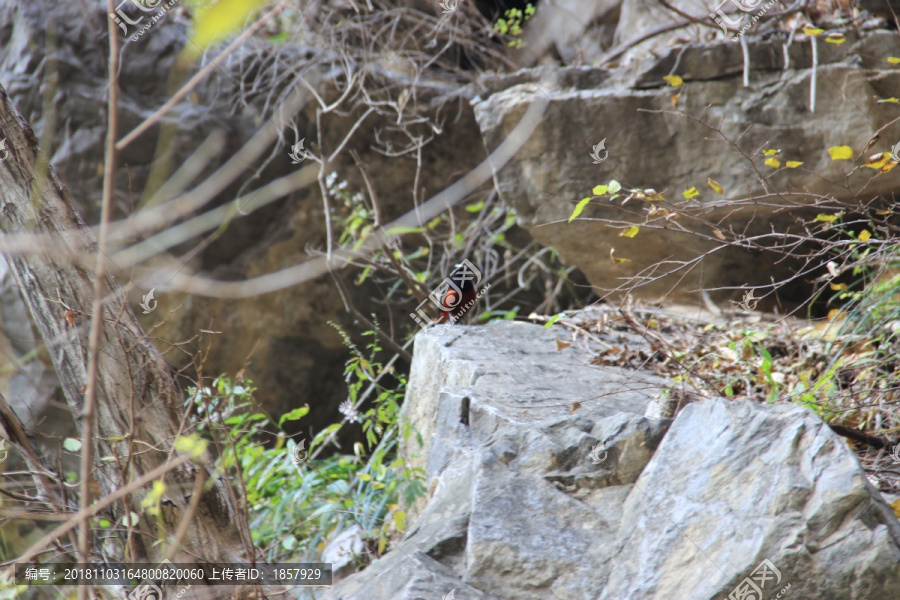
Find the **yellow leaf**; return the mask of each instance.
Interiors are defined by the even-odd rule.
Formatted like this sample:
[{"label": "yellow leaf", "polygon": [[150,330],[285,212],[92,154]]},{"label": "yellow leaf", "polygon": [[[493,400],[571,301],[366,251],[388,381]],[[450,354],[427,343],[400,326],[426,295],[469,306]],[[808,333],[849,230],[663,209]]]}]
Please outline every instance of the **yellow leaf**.
[{"label": "yellow leaf", "polygon": [[825,41],[828,43],[836,44],[838,45],[844,43],[846,40],[845,36],[841,33],[833,32],[834,33],[829,33],[826,37]]},{"label": "yellow leaf", "polygon": [[591,197],[586,197],[580,201],[576,206],[567,222],[571,222],[580,215],[586,206],[591,200]]},{"label": "yellow leaf", "polygon": [[892,161],[888,161],[881,169],[881,172],[888,172],[897,166],[898,163],[891,160]]},{"label": "yellow leaf", "polygon": [[697,191],[696,187],[692,187],[682,192],[683,197],[688,200],[695,197],[699,194],[698,189]]},{"label": "yellow leaf", "polygon": [[866,159],[865,166],[872,169],[879,170],[891,159],[891,154],[887,152],[877,153],[870,156]]},{"label": "yellow leaf", "polygon": [[184,49],[189,56],[196,57],[209,46],[219,41],[244,25],[249,15],[258,7],[263,4],[265,0],[220,0],[210,5],[204,4],[197,6],[194,10],[194,25],[189,37],[191,41]]},{"label": "yellow leaf", "polygon": [[592,194],[596,196],[600,196],[606,194],[608,189],[606,185],[596,185],[592,190]]},{"label": "yellow leaf", "polygon": [[669,83],[670,86],[674,87],[678,87],[683,85],[683,79],[678,75],[668,75],[663,77],[664,80]]},{"label": "yellow leaf", "polygon": [[670,98],[671,106],[676,107],[678,103],[679,97],[680,99],[680,94],[675,94],[677,95],[672,95]]},{"label": "yellow leaf", "polygon": [[828,151],[833,161],[834,160],[842,160],[851,159],[853,154],[852,150],[849,146],[843,145],[845,146],[838,146],[830,147]]},{"label": "yellow leaf", "polygon": [[186,436],[181,436],[175,439],[175,448],[177,452],[190,454],[194,459],[198,459],[203,456],[206,451],[209,442],[201,438],[195,432]]},{"label": "yellow leaf", "polygon": [[829,311],[827,318],[831,321],[842,320],[846,319],[846,313],[838,309],[833,309]]},{"label": "yellow leaf", "polygon": [[900,517],[900,499],[898,499],[891,503],[891,507],[894,513],[897,517]]},{"label": "yellow leaf", "polygon": [[[387,538],[383,537],[380,537],[378,543],[378,553],[379,555],[383,554],[387,543]],[[318,544],[323,547],[320,549],[324,550],[325,545],[324,543]]]},{"label": "yellow leaf", "polygon": [[822,214],[818,214],[814,220],[814,222],[826,222],[831,223],[835,221],[842,216],[843,213],[836,213],[838,214],[830,215]]},{"label": "yellow leaf", "polygon": [[405,528],[406,518],[406,512],[397,510],[393,514],[393,520],[397,530],[402,532]]},{"label": "yellow leaf", "polygon": [[790,169],[796,168],[804,164],[803,162],[797,161],[786,161],[785,166],[788,168],[792,168]]},{"label": "yellow leaf", "polygon": [[725,241],[725,237],[720,230],[714,228],[713,233],[719,240]]},{"label": "yellow leaf", "polygon": [[712,179],[708,177],[708,185],[718,194],[723,195],[724,189],[719,183]]},{"label": "yellow leaf", "polygon": [[895,97],[890,97],[892,98],[882,99],[877,101],[877,103],[900,103],[900,99],[899,99]]},{"label": "yellow leaf", "polygon": [[764,156],[774,156],[780,153],[780,149],[768,149],[763,152]]},{"label": "yellow leaf", "polygon": [[883,211],[878,211],[877,210],[876,215],[881,216],[886,216],[892,214],[892,211],[890,210],[885,210]]},{"label": "yellow leaf", "polygon": [[574,414],[575,411],[581,408],[582,404],[579,402],[571,402],[570,414]]},{"label": "yellow leaf", "polygon": [[620,232],[619,236],[622,237],[634,238],[638,233],[640,231],[640,227],[636,226],[632,226],[627,229],[621,232]]},{"label": "yellow leaf", "polygon": [[808,26],[807,26],[803,28],[803,33],[807,35],[814,36],[816,36],[825,31],[822,29],[816,28]]},{"label": "yellow leaf", "polygon": [[888,63],[893,64],[900,64],[900,58],[896,57],[889,57],[886,59]]},{"label": "yellow leaf", "polygon": [[863,242],[864,243],[868,241],[871,237],[871,233],[867,230],[863,230],[859,233],[858,237],[859,241]]},{"label": "yellow leaf", "polygon": [[765,161],[765,165],[772,167],[772,168],[776,168],[780,167],[780,161],[774,158],[770,158]]},{"label": "yellow leaf", "polygon": [[849,286],[845,283],[836,284],[834,283],[830,283],[830,288],[834,291],[839,291],[846,290]]}]

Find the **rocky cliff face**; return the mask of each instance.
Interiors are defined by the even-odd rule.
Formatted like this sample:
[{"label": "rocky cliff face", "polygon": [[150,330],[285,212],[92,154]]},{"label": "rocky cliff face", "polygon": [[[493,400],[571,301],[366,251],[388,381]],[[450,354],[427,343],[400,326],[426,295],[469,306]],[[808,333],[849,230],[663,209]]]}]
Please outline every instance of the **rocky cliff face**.
[{"label": "rocky cliff face", "polygon": [[[584,336],[560,350],[557,341],[572,338],[562,328],[503,322],[481,327],[457,326],[441,337],[437,328],[418,335],[404,415],[423,435],[424,447],[409,439],[402,449],[409,462],[424,467],[430,492],[397,548],[327,592],[322,600],[439,600],[443,598],[494,600],[712,600],[752,590],[768,599],[789,588],[788,597],[872,600],[900,595],[900,523],[880,493],[872,487],[850,449],[812,411],[796,406],[769,406],[716,399],[691,403],[671,421],[643,416],[662,383],[656,376],[618,368],[590,366],[591,351],[603,346]],[[641,340],[618,332],[598,341],[640,346]]]},{"label": "rocky cliff face", "polygon": [[[158,309],[141,319],[173,366],[184,367],[191,361],[185,352],[204,355],[204,374],[241,372],[259,384],[259,401],[275,415],[309,403],[311,411],[303,426],[316,430],[341,418],[336,407],[347,396],[342,372],[349,352],[330,321],[351,332],[359,331],[331,279],[323,279],[247,300],[225,300],[181,294],[156,294]],[[100,203],[106,114],[106,4],[99,0],[65,3],[9,1],[0,1],[0,82],[34,129],[87,223],[96,222]],[[195,183],[216,170],[265,123],[280,93],[295,80],[282,76],[284,65],[301,74],[317,49],[287,43],[273,49],[250,42],[163,119],[121,153],[113,218],[120,218],[143,206],[164,175],[183,165],[209,135],[217,131],[223,136]],[[322,133],[323,147],[336,148],[353,132],[351,147],[369,177],[365,182],[347,153],[332,164],[338,183],[346,179],[352,189],[372,189],[385,222],[408,210],[417,180],[420,197],[437,192],[485,156],[471,107],[456,102],[451,115],[435,98],[449,91],[447,85],[424,78],[418,99],[428,113],[448,125],[423,149],[419,158],[429,177],[418,181],[414,165],[376,151],[385,139],[376,140],[387,123],[370,115],[357,130],[354,117],[328,119]],[[237,280],[273,272],[298,263],[326,244],[325,213],[319,185],[313,185],[229,224],[227,235],[206,239],[203,251],[189,259],[187,270],[222,279]],[[121,57],[121,129],[123,136],[160,107],[188,74],[172,68],[185,43],[190,14],[177,5],[136,41],[124,45]],[[242,176],[216,197],[212,204],[220,205],[300,168],[288,158],[293,139],[282,139],[264,152],[264,157],[246,168]],[[368,318],[375,312],[383,322],[390,322],[393,308],[377,301],[383,291],[370,283],[358,288],[348,285],[350,298]],[[298,136],[316,140],[316,104],[310,102],[295,119]],[[396,66],[377,70],[384,86],[409,85],[408,74]],[[263,71],[262,92],[244,95],[247,63]],[[335,101],[339,69],[321,73],[323,101]],[[181,259],[195,248],[198,240],[172,249]],[[147,289],[134,289],[129,298],[136,308]],[[123,283],[132,277],[126,269],[115,273]],[[343,217],[343,207],[333,204],[334,219]],[[399,311],[405,327],[413,327],[404,311]],[[143,16],[126,3],[131,19]]]},{"label": "rocky cliff face", "polygon": [[[828,213],[851,209],[875,197],[888,197],[898,189],[897,177],[832,159],[827,148],[846,145],[858,156],[890,151],[900,136],[890,99],[900,88],[900,74],[886,58],[900,54],[900,43],[895,32],[879,31],[858,34],[851,32],[840,46],[817,41],[817,76],[814,112],[811,105],[812,41],[748,40],[746,62],[740,44],[732,42],[683,45],[659,51],[661,55],[619,69],[573,68],[560,71],[557,87],[547,88],[541,81],[544,68],[503,77],[475,101],[475,113],[489,148],[504,139],[537,97],[552,99],[544,119],[516,159],[496,171],[495,180],[500,195],[515,211],[520,223],[541,243],[557,249],[567,263],[577,266],[603,296],[622,297],[627,290],[645,297],[698,301],[705,289],[716,302],[738,299],[744,288],[788,281],[803,267],[803,261],[779,260],[783,255],[764,251],[805,232],[805,224],[826,209],[812,206],[819,197],[833,200]],[[578,220],[568,222],[577,202],[614,179],[628,188],[662,192],[669,202],[645,220],[655,198],[622,192],[616,200],[606,196],[590,202]],[[787,308],[808,300],[811,276],[780,285],[767,303]],[[723,247],[724,233],[735,232],[756,243]],[[768,165],[763,149],[779,150],[779,170]],[[643,225],[642,231],[631,238],[621,234],[629,225]],[[672,88],[663,77],[678,75],[685,83]],[[591,156],[593,147],[605,140],[599,163]],[[699,192],[686,202],[681,194],[693,187]],[[749,68],[749,85],[743,85],[744,64]],[[709,178],[721,185],[722,194],[707,184]],[[784,168],[787,160],[803,163],[797,168]],[[784,234],[784,238],[766,240],[770,233]]]}]

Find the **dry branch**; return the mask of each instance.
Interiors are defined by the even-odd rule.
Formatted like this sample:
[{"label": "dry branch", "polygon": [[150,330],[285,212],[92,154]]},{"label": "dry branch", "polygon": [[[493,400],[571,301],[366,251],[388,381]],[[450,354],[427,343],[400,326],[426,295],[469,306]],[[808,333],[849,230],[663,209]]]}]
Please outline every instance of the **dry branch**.
[{"label": "dry branch", "polygon": [[[5,90],[0,87],[0,131],[8,141],[10,156],[0,167],[0,231],[15,234],[29,232],[59,236],[69,249],[8,256],[9,268],[47,348],[80,431],[83,427],[84,390],[88,379],[88,341],[81,325],[92,305],[94,281],[92,275],[69,259],[83,248],[96,249],[96,243],[52,169],[44,180],[35,181],[34,174],[40,155],[35,134],[11,104]],[[112,307],[109,299],[103,306],[97,367],[94,477],[106,497],[164,464],[179,432],[179,411],[185,401],[182,391],[159,352],[151,345],[129,306]],[[201,476],[215,480],[200,500],[178,558],[187,563],[194,556],[213,562],[242,562],[251,558],[236,527],[238,513],[226,482],[197,471],[206,467],[183,463],[165,476],[166,489],[158,522],[142,514],[132,540],[130,560],[149,561],[154,559],[154,542],[158,536],[158,525],[166,535],[174,535],[182,518],[188,511],[195,480]],[[111,278],[103,277],[102,286],[104,299],[122,298],[121,290]],[[111,518],[117,523],[125,514],[124,503],[110,503]],[[131,499],[130,506],[139,506],[141,496]],[[31,189],[39,190],[33,199]]]}]

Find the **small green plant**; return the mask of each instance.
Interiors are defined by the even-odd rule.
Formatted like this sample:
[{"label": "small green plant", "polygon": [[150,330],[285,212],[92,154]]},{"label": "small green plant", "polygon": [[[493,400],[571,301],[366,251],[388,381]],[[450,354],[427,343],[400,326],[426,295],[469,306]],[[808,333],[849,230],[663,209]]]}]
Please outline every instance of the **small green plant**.
[{"label": "small green plant", "polygon": [[516,8],[509,9],[505,11],[505,18],[500,18],[495,24],[493,30],[503,35],[509,35],[516,39],[508,41],[508,47],[520,48],[523,43],[521,38],[522,32],[522,24],[530,19],[533,15],[535,11],[534,6],[530,3],[525,6],[524,11]]},{"label": "small green plant", "polygon": [[[373,340],[365,356],[350,342],[353,355],[345,368],[350,396],[341,408],[346,416],[343,423],[336,423],[320,431],[306,448],[304,440],[289,439],[282,427],[286,422],[302,419],[309,411],[306,405],[281,416],[276,425],[263,413],[252,410],[254,389],[251,382],[236,383],[222,375],[209,387],[191,389],[187,403],[192,405],[199,418],[198,433],[217,441],[217,475],[239,481],[247,500],[249,527],[254,544],[262,549],[269,562],[311,562],[319,559],[322,551],[334,537],[358,524],[371,551],[382,554],[391,538],[404,529],[406,515],[398,508],[400,495],[409,504],[424,493],[421,469],[407,469],[397,454],[399,403],[405,391],[405,378],[392,373],[396,387],[388,388],[377,383],[386,370],[374,358],[381,348]],[[355,443],[352,455],[335,454],[322,458],[316,458],[344,423],[361,421],[367,444]],[[365,388],[374,382],[376,391],[371,408],[360,415],[354,408]],[[408,429],[402,435],[409,436],[413,432]]]}]

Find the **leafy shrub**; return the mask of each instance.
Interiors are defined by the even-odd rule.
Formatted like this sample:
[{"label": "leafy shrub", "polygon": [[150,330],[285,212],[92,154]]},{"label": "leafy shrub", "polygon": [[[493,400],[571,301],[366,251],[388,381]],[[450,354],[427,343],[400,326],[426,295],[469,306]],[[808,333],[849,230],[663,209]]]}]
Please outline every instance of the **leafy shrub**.
[{"label": "leafy shrub", "polygon": [[[247,501],[249,526],[254,544],[263,550],[266,560],[273,562],[315,562],[329,541],[355,525],[360,527],[371,552],[379,555],[385,551],[390,540],[405,528],[405,514],[398,509],[400,494],[409,504],[424,493],[421,470],[407,469],[397,454],[399,401],[404,393],[406,380],[395,373],[396,389],[383,388],[376,380],[385,368],[373,359],[380,349],[374,342],[368,346],[369,354],[366,358],[351,344],[354,353],[346,368],[350,399],[342,406],[346,422],[361,421],[367,444],[355,443],[352,455],[335,454],[324,458],[316,458],[344,423],[336,423],[322,430],[306,448],[306,441],[289,439],[282,428],[285,422],[302,419],[309,411],[308,406],[301,407],[281,416],[276,425],[265,415],[252,409],[254,388],[249,380],[239,384],[224,376],[217,378],[209,388],[191,389],[187,404],[193,404],[199,416],[198,431],[214,440],[218,451],[217,476],[235,476]],[[365,382],[373,382],[376,393],[372,407],[360,415],[354,410]],[[267,436],[275,439],[274,444],[264,445]]]}]

